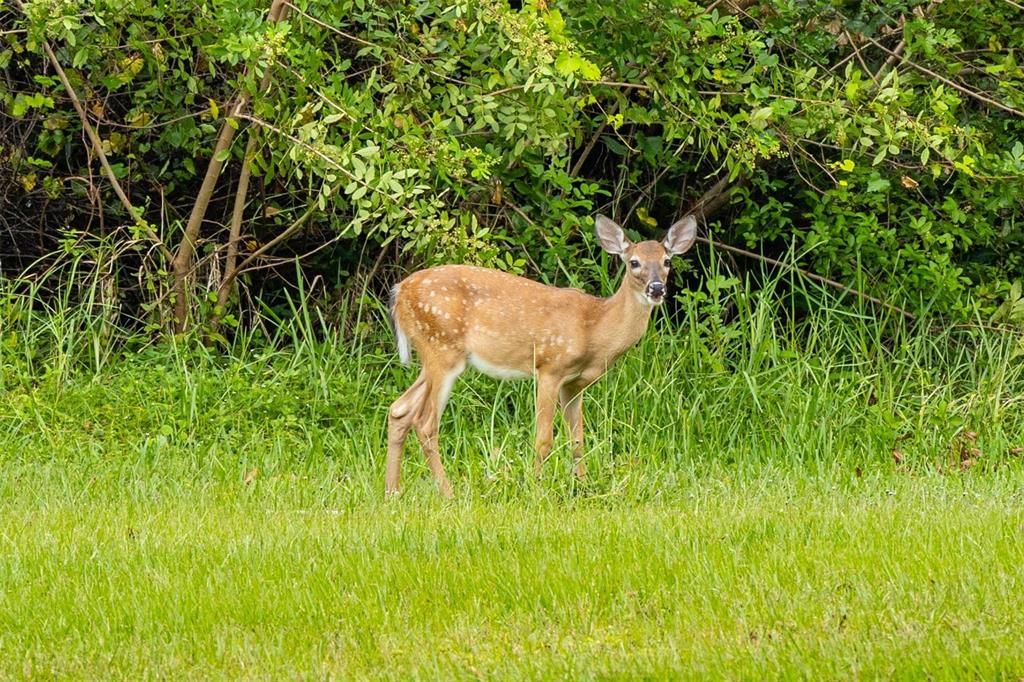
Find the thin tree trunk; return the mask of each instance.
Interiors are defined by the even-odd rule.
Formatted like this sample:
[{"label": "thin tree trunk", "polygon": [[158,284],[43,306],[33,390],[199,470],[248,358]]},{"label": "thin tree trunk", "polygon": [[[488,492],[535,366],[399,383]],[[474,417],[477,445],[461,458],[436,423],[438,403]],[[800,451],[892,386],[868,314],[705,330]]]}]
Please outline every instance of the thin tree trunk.
[{"label": "thin tree trunk", "polygon": [[[174,330],[179,333],[187,330],[189,314],[188,280],[192,273],[197,242],[202,224],[224,163],[221,157],[223,152],[229,149],[237,128],[239,115],[244,113],[249,103],[249,95],[240,91],[222,126],[207,169],[184,231],[183,237],[172,263],[174,304]],[[267,21],[272,23],[280,20],[286,11],[286,0],[273,0],[268,16]],[[269,69],[264,75],[264,81],[268,81]]]},{"label": "thin tree trunk", "polygon": [[256,147],[256,135],[250,130],[239,179],[231,218],[224,271],[218,289],[217,301],[213,323],[216,328],[226,312],[226,307],[235,281],[238,258],[238,250],[251,172],[251,159]]}]

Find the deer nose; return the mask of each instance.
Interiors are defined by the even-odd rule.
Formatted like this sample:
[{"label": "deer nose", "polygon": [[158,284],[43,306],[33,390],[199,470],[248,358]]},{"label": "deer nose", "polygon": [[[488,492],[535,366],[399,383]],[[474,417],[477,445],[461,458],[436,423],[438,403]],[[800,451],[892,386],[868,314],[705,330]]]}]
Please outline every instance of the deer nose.
[{"label": "deer nose", "polygon": [[656,282],[651,282],[648,286],[648,292],[651,297],[655,298],[659,298],[664,295],[665,291],[665,284],[659,281],[654,281]]}]

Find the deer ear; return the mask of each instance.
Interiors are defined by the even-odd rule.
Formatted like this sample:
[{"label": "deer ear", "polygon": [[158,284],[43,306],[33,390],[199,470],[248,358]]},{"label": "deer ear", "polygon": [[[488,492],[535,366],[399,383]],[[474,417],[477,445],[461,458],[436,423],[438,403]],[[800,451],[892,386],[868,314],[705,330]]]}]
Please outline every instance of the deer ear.
[{"label": "deer ear", "polygon": [[623,255],[630,246],[630,243],[619,225],[610,219],[602,215],[598,215],[596,219],[595,230],[597,236],[604,250],[609,253],[615,255]]},{"label": "deer ear", "polygon": [[673,256],[681,254],[689,250],[692,246],[696,238],[697,230],[697,224],[696,220],[692,215],[688,215],[672,225],[662,243],[663,246],[669,254]]}]

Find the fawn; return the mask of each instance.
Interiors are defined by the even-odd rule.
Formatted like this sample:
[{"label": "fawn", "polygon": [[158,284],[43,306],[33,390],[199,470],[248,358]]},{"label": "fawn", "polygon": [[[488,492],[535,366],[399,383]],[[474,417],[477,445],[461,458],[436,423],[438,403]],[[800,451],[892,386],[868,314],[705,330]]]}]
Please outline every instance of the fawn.
[{"label": "fawn", "polygon": [[553,418],[557,399],[572,435],[575,475],[584,480],[582,395],[585,388],[602,376],[610,366],[643,336],[653,308],[664,301],[671,257],[686,252],[695,241],[697,223],[690,215],[673,224],[663,241],[629,242],[620,226],[605,216],[597,216],[595,230],[604,251],[621,257],[628,269],[615,295],[602,299],[576,289],[553,287],[496,270],[462,265],[445,265],[415,272],[391,289],[390,312],[401,362],[408,365],[414,348],[423,367],[417,379],[389,408],[385,489],[390,495],[399,492],[401,456],[409,430],[414,427],[441,495],[452,497],[452,490],[441,461],[438,444],[439,421],[453,385],[468,363],[484,373],[500,379],[536,378],[536,405],[535,472],[539,475],[552,446]]}]

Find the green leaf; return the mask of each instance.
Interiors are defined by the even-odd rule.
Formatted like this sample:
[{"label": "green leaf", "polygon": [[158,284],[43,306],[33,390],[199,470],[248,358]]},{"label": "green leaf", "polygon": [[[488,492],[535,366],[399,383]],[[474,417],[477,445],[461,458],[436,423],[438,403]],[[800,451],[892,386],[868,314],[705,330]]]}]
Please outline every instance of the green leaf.
[{"label": "green leaf", "polygon": [[584,79],[591,80],[597,80],[601,79],[602,75],[600,68],[592,62],[586,59],[581,59],[579,70]]},{"label": "green leaf", "polygon": [[354,175],[358,178],[363,178],[366,174],[366,164],[360,158],[356,156],[351,156],[351,162],[353,169]]},{"label": "green leaf", "polygon": [[868,181],[866,189],[868,193],[874,193],[886,191],[890,188],[890,183],[888,179],[875,176]]}]

